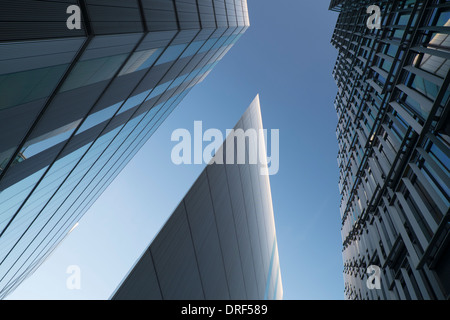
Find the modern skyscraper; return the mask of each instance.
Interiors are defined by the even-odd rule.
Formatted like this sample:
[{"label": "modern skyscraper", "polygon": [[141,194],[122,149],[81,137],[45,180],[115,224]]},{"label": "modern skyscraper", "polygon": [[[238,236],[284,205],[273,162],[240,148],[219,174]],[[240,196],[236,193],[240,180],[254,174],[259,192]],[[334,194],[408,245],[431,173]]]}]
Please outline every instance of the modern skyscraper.
[{"label": "modern skyscraper", "polygon": [[[238,300],[281,299],[283,295],[269,177],[260,173],[263,165],[251,164],[247,160],[246,164],[210,164],[203,172],[156,237],[113,295],[111,299],[120,300],[132,299],[139,300],[157,300],[161,299],[178,300],[190,299],[224,300],[229,299]],[[259,101],[257,97],[234,128],[246,131],[250,129],[263,129]],[[224,163],[226,158],[226,145],[236,138],[231,134],[222,147]],[[249,138],[247,142],[247,151],[252,142]]]},{"label": "modern skyscraper", "polygon": [[[249,25],[246,0],[128,0],[72,0],[58,1],[6,0],[0,2],[0,298],[5,297],[46,258],[146,141],[173,110],[194,85],[202,81],[245,31]],[[77,11],[82,18],[77,29]]]},{"label": "modern skyscraper", "polygon": [[[331,43],[338,49],[338,57],[333,73],[339,90],[334,104],[338,115],[337,137],[339,142],[338,162],[340,171],[339,187],[342,196],[341,205],[345,293],[347,299],[450,299],[450,226],[449,213],[450,123],[449,116],[450,2],[441,0],[339,1],[334,0],[329,7],[340,12]],[[381,29],[371,29],[367,26],[376,22],[366,10],[372,5],[377,5],[381,10]],[[373,274],[369,280],[368,266],[379,266],[381,275]],[[381,288],[371,288],[377,285],[376,279],[380,279]]]}]

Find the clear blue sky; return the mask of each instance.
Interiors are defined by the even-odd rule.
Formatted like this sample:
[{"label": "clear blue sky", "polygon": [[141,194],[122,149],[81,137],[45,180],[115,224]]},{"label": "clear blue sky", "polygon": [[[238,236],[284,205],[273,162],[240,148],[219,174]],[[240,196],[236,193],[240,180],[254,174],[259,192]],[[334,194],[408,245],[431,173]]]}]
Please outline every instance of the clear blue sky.
[{"label": "clear blue sky", "polygon": [[[328,11],[329,1],[270,0],[248,0],[251,27],[202,84],[193,89],[180,105],[83,218],[78,226],[44,264],[8,298],[15,299],[108,299],[111,294],[184,196],[204,167],[200,166],[176,166],[170,161],[171,150],[175,143],[170,141],[171,133],[178,128],[192,129],[195,120],[202,120],[204,129],[217,128],[223,131],[234,126],[257,93],[260,94],[264,127],[268,129],[280,129],[280,172],[271,178],[273,202],[285,299],[344,299],[343,286],[339,207],[336,128],[337,120],[333,104],[337,89],[331,74],[336,58],[336,50],[329,44],[338,13]],[[81,290],[67,290],[66,285],[66,268],[72,264],[81,267]]]}]

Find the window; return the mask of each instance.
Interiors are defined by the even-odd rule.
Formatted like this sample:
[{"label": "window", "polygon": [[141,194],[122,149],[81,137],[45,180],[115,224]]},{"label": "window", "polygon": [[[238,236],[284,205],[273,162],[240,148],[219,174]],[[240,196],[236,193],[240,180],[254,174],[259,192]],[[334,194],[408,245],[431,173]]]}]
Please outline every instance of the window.
[{"label": "window", "polygon": [[152,66],[162,52],[162,48],[158,49],[153,49],[137,52],[134,53],[130,58],[119,74],[119,76],[125,75],[130,73],[148,68]]},{"label": "window", "polygon": [[183,51],[187,46],[187,44],[180,44],[178,45],[173,45],[168,48],[167,49],[158,60],[155,65],[158,65],[172,61],[177,59]]}]

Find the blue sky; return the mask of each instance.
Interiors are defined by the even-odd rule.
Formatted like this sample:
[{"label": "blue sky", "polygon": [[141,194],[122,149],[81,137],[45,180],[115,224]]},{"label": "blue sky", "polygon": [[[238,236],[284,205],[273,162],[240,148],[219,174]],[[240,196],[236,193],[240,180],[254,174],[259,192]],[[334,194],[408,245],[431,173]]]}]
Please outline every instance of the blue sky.
[{"label": "blue sky", "polygon": [[[270,178],[285,299],[344,299],[343,286],[339,207],[336,128],[337,120],[333,104],[337,89],[331,74],[337,54],[330,42],[337,14],[328,10],[329,1],[267,0],[248,0],[251,27],[208,77],[189,94],[81,220],[78,226],[55,251],[49,259],[8,298],[13,299],[107,299],[151,241],[205,167],[201,165],[176,166],[170,161],[171,150],[176,143],[170,141],[172,132],[179,128],[193,129],[194,121],[203,120],[203,129],[216,128],[222,131],[233,127],[256,95],[260,94],[263,122],[266,129],[280,129],[280,172]],[[66,289],[67,269],[72,264],[81,268],[81,290]]]}]

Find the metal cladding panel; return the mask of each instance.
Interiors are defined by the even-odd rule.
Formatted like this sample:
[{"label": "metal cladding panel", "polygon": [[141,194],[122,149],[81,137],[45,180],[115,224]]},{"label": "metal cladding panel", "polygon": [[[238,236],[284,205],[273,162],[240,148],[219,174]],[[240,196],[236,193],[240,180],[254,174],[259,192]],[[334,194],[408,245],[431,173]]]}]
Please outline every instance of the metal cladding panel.
[{"label": "metal cladding panel", "polygon": [[156,31],[177,30],[178,28],[177,16],[174,3],[173,1],[157,0],[142,0],[143,11],[147,27],[149,31]]},{"label": "metal cladding panel", "polygon": [[148,298],[148,300],[160,300],[162,297],[160,292],[153,262],[150,251],[146,251],[139,261],[139,262],[133,269],[127,278],[127,282],[122,285],[120,290],[116,294],[116,299],[127,300],[139,300],[139,298],[144,296]]},{"label": "metal cladding panel", "polygon": [[227,180],[225,166],[215,164],[207,167],[207,173],[211,195],[217,226],[219,238],[221,245],[224,265],[228,282],[230,297],[233,300],[242,300],[247,299],[247,294],[246,285],[243,272],[243,266],[241,262],[241,249],[239,245],[237,237],[236,224],[233,214],[230,195],[227,183],[222,183]]},{"label": "metal cladding panel", "polygon": [[[192,300],[204,298],[201,279],[196,260],[196,254],[191,235],[188,219],[183,202],[178,208],[150,246],[150,250],[154,259],[154,263],[162,294],[163,299],[173,300],[184,299],[189,296]],[[142,299],[147,298],[143,295]],[[144,271],[141,276],[146,272]]]},{"label": "metal cladding panel", "polygon": [[66,26],[66,22],[69,16],[66,12],[68,6],[78,4],[78,0],[49,1],[27,0],[2,0],[0,4],[0,41],[13,41],[29,39],[61,38],[64,37],[76,37],[85,36],[85,29],[75,30],[69,30]]},{"label": "metal cladding panel", "polygon": [[184,199],[193,241],[196,253],[197,261],[202,280],[203,287],[205,294],[205,299],[210,300],[224,300],[230,298],[224,264],[223,256],[220,242],[217,230],[217,223],[211,197],[208,178],[204,171]]},{"label": "metal cladding panel", "polygon": [[139,0],[129,0],[125,1],[119,0],[84,0],[87,11],[90,27],[95,34],[100,35],[106,34],[129,33],[143,32],[143,22],[141,19],[141,15],[139,7]]},{"label": "metal cladding panel", "polygon": [[228,183],[233,188],[229,188],[230,194],[230,198],[233,216],[235,222],[236,236],[238,243],[244,280],[248,300],[254,300],[259,299],[258,291],[260,292],[256,276],[255,261],[253,257],[253,250],[250,238],[250,230],[248,226],[248,220],[245,208],[244,198],[241,179],[238,166],[229,164],[230,165],[225,165]]},{"label": "metal cladding panel", "polygon": [[181,29],[200,29],[200,18],[197,5],[196,0],[175,0],[175,3],[180,26]]}]

